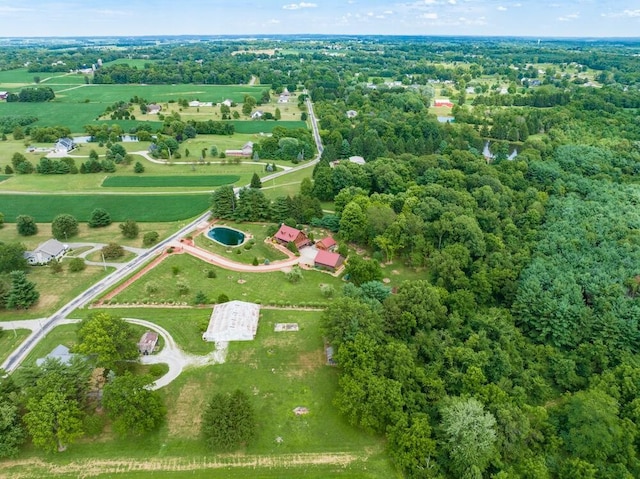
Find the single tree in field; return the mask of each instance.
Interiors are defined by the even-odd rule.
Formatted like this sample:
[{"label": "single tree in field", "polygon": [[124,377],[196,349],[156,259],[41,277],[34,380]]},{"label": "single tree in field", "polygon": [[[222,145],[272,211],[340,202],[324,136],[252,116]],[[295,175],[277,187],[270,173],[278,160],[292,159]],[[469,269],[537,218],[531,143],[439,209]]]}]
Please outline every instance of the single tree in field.
[{"label": "single tree in field", "polygon": [[33,217],[26,215],[19,215],[16,219],[16,227],[19,235],[24,236],[29,236],[37,234],[38,228],[36,223]]},{"label": "single tree in field", "polygon": [[104,313],[95,313],[80,323],[78,330],[78,342],[75,348],[75,352],[89,356],[94,357],[97,365],[109,369],[114,369],[123,361],[135,360],[138,356],[135,334],[129,323],[120,318]]},{"label": "single tree in field", "polygon": [[126,238],[132,239],[137,237],[139,233],[139,228],[137,224],[134,220],[130,219],[119,225],[122,235]]},{"label": "single tree in field", "polygon": [[10,275],[12,283],[11,288],[9,291],[6,304],[8,309],[27,309],[36,303],[39,298],[39,293],[36,289],[36,285],[32,282],[28,280],[24,271],[12,271]]},{"label": "single tree in field", "polygon": [[107,226],[111,224],[111,218],[109,214],[105,209],[101,208],[95,208],[91,214],[90,219],[88,223],[89,227],[95,228]]},{"label": "single tree in field", "polygon": [[137,173],[142,173],[146,170],[145,169],[141,162],[140,163],[139,161],[135,163],[134,168],[134,172]]},{"label": "single tree in field", "polygon": [[153,382],[152,376],[135,376],[127,372],[123,375],[115,378],[105,385],[102,402],[113,423],[114,430],[121,435],[141,436],[156,429],[163,420],[166,414],[166,410],[158,393],[147,388],[149,384]]},{"label": "single tree in field", "polygon": [[78,222],[76,218],[69,214],[60,214],[53,219],[52,226],[52,232],[53,236],[57,239],[66,241],[67,239],[77,235],[78,233]]},{"label": "single tree in field", "polygon": [[236,390],[233,394],[216,394],[209,403],[203,415],[201,430],[207,446],[210,450],[230,450],[241,446],[253,439],[256,433],[256,423],[254,410],[248,396],[240,390]]},{"label": "single tree in field", "polygon": [[124,248],[116,243],[111,242],[102,248],[102,254],[105,259],[116,259],[124,256]]},{"label": "single tree in field", "polygon": [[260,178],[257,173],[254,172],[254,173],[251,180],[250,185],[251,188],[257,189],[262,187],[262,184]]}]

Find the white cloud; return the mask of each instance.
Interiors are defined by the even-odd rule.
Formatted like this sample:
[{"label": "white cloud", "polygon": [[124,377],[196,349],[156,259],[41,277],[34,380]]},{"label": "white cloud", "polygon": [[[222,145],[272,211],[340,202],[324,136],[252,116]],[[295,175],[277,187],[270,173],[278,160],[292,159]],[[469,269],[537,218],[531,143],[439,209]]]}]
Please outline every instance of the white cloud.
[{"label": "white cloud", "polygon": [[448,3],[452,5],[456,5],[457,1],[458,0],[448,0]]},{"label": "white cloud", "polygon": [[502,6],[498,6],[497,9],[499,11],[507,11],[508,9],[506,7]]},{"label": "white cloud", "polygon": [[439,14],[431,12],[433,13],[425,13],[420,16],[422,18],[430,20],[434,20],[438,18],[438,15]]},{"label": "white cloud", "polygon": [[306,8],[316,8],[317,4],[313,3],[301,2],[296,4],[296,3],[284,5],[283,6],[282,8],[286,10],[296,10]]},{"label": "white cloud", "polygon": [[632,10],[626,9],[625,11],[619,12],[606,14],[602,14],[603,17],[615,18],[626,17],[631,18],[635,18],[640,17],[640,9]]},{"label": "white cloud", "polygon": [[382,13],[385,15],[392,15],[395,13],[391,10],[387,10]]},{"label": "white cloud", "polygon": [[575,20],[579,18],[579,14],[577,13],[573,13],[575,14],[570,14],[558,17],[558,20],[564,22],[569,22]]},{"label": "white cloud", "polygon": [[267,23],[267,24],[271,24],[271,25],[275,24],[279,24],[280,22],[280,20],[276,19],[270,19]]}]

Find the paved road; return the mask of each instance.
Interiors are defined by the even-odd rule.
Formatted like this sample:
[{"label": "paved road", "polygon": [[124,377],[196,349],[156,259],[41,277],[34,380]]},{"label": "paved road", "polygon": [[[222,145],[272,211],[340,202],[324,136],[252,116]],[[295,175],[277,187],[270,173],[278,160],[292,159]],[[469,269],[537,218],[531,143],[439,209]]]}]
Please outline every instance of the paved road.
[{"label": "paved road", "polygon": [[[8,372],[13,372],[22,362],[39,341],[50,331],[58,325],[63,323],[71,312],[86,305],[94,298],[105,292],[171,244],[204,222],[209,218],[210,213],[207,211],[164,240],[158,243],[95,284],[91,286],[49,317],[38,321],[39,329],[35,329],[19,347],[10,354],[1,367]],[[318,153],[315,159],[305,164],[294,167],[286,171],[277,172],[262,178],[262,181],[267,181],[295,171],[315,165],[319,161],[323,148],[311,100],[307,98],[307,106]]]}]

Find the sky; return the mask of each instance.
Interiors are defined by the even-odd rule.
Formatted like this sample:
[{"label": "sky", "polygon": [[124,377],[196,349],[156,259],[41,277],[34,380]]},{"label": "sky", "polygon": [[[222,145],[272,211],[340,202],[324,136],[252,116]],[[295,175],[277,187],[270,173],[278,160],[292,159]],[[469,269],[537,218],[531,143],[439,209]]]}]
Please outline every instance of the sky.
[{"label": "sky", "polygon": [[428,0],[406,1],[382,0],[309,0],[305,1],[277,0],[248,1],[244,0],[53,0],[0,0],[0,37],[59,36],[124,36],[155,35],[302,34],[454,35],[564,37],[640,37],[640,0]]}]

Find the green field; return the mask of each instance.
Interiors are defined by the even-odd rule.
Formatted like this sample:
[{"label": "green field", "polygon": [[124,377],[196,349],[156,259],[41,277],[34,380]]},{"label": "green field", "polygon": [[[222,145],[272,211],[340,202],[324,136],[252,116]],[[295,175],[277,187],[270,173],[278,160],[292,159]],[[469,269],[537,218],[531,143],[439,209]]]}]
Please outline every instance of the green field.
[{"label": "green field", "polygon": [[[240,104],[247,93],[258,98],[264,88],[259,86],[227,85],[102,85],[84,84],[83,76],[78,75],[57,78],[42,83],[53,88],[56,95],[55,100],[45,103],[0,102],[0,115],[26,115],[38,117],[37,126],[52,126],[61,125],[69,127],[74,134],[84,132],[84,126],[95,122],[98,117],[103,114],[106,108],[116,102],[138,96],[150,102],[165,103],[181,99],[220,102],[228,98]],[[0,86],[10,91],[19,91],[20,87],[33,82],[33,75],[25,71],[12,70],[8,72],[0,72]],[[126,122],[127,129],[137,122]],[[10,85],[18,82],[22,85]],[[258,131],[271,131],[263,129]]]},{"label": "green field", "polygon": [[[221,294],[225,294],[231,299],[283,306],[296,305],[326,305],[332,301],[325,297],[321,293],[321,284],[331,284],[339,296],[343,282],[338,278],[315,270],[303,271],[303,278],[296,284],[285,281],[285,274],[281,272],[252,273],[227,271],[186,254],[179,254],[171,256],[117,295],[112,302],[120,304],[181,302],[192,303],[196,293],[201,290],[212,303]],[[189,292],[183,295],[179,294],[175,283],[180,280],[189,285]],[[158,291],[150,295],[145,287],[148,282],[154,282]],[[216,278],[207,278],[208,270],[215,270],[217,274]]]},{"label": "green field", "polygon": [[214,175],[210,176],[111,176],[106,178],[101,185],[104,187],[202,187],[215,187],[223,185],[232,184],[240,180],[240,176],[236,175]]},{"label": "green field", "polygon": [[29,215],[35,218],[36,222],[43,223],[51,222],[55,216],[64,212],[72,215],[80,221],[88,221],[91,213],[95,208],[103,208],[109,211],[112,221],[123,221],[130,219],[142,222],[174,221],[194,217],[206,210],[210,205],[210,194],[203,194],[131,195],[58,195],[30,194],[26,195],[16,194],[2,194],[0,198],[0,207],[5,216],[5,222],[15,222],[15,218],[22,214]]},{"label": "green field", "polygon": [[283,127],[288,129],[307,128],[307,124],[302,121],[248,121],[236,121],[232,120],[231,123],[235,124],[235,129],[236,133],[271,133],[275,127]]}]

